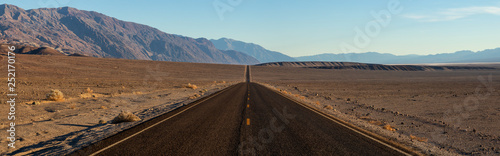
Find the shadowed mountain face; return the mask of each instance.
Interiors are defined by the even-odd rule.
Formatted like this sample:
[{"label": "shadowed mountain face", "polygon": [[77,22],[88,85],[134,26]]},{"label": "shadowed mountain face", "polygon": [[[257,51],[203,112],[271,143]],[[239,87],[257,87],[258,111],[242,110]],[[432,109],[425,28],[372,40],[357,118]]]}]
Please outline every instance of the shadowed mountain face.
[{"label": "shadowed mountain face", "polygon": [[233,40],[234,39],[220,38],[222,39],[214,40],[210,40],[214,45],[217,49],[226,50],[234,50],[242,52],[255,58],[261,62],[271,62],[292,61],[297,61],[297,60],[293,58],[278,52],[268,50],[264,48],[259,45],[251,43],[246,43],[241,41]]},{"label": "shadowed mountain face", "polygon": [[14,40],[42,45],[45,45],[68,51],[79,51],[84,54],[96,57],[106,57],[149,60],[188,62],[217,63],[236,64],[255,64],[259,61],[247,55],[236,51],[224,51],[216,49],[209,40],[202,38],[196,39],[165,33],[155,28],[140,24],[122,21],[96,12],[79,10],[74,8],[67,7],[59,8],[45,8],[28,10],[24,10],[16,6],[3,4],[5,5],[0,5],[0,39],[5,41]]}]

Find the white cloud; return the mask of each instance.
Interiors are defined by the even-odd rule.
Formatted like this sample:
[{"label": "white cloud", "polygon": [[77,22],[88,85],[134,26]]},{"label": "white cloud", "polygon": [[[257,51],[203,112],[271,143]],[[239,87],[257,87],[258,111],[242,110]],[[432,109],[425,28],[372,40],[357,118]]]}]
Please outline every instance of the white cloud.
[{"label": "white cloud", "polygon": [[500,16],[500,7],[488,6],[484,7],[474,7],[458,8],[454,8],[448,9],[430,14],[409,14],[401,15],[406,18],[418,20],[419,21],[428,22],[447,21],[459,19],[479,14],[489,14],[496,15]]}]

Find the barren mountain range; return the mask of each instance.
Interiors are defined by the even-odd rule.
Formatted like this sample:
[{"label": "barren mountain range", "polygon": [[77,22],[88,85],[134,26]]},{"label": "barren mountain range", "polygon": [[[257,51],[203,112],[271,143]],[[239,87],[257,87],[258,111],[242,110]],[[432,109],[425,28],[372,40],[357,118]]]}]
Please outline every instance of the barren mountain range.
[{"label": "barren mountain range", "polygon": [[385,53],[372,52],[360,53],[333,54],[329,53],[314,55],[310,56],[296,57],[297,60],[302,61],[326,61],[349,62],[378,63],[379,64],[409,64],[432,63],[461,63],[484,62],[500,62],[500,47],[495,49],[488,49],[481,51],[474,52],[469,50],[459,51],[452,53],[446,53],[430,55],[396,55]]},{"label": "barren mountain range", "polygon": [[255,58],[261,62],[283,62],[285,61],[290,62],[297,61],[296,59],[286,55],[279,52],[273,51],[268,50],[259,45],[252,43],[246,43],[244,42],[226,38],[221,38],[217,40],[212,39],[210,40],[214,45],[217,48],[223,50],[234,50],[242,52]]},{"label": "barren mountain range", "polygon": [[[132,59],[167,61],[236,64],[254,64],[270,62],[319,61],[336,62],[356,62],[384,64],[447,63],[488,62],[500,62],[500,48],[476,52],[468,51],[461,51],[453,53],[430,55],[407,55],[399,56],[391,54],[374,52],[337,54],[325,54],[297,57],[291,57],[279,52],[268,50],[259,45],[226,38],[208,40],[204,38],[197,39],[163,32],[150,26],[119,20],[97,12],[80,10],[71,7],[53,8],[45,8],[26,10],[13,5],[3,4],[0,8],[0,44],[18,45],[20,47],[32,47],[23,49],[21,53],[34,54],[55,54],[39,51],[53,51],[51,48],[67,55],[77,53],[95,57],[106,57]],[[38,51],[27,51],[27,49],[38,50]]]},{"label": "barren mountain range", "polygon": [[276,62],[285,62],[308,61],[342,62],[360,62],[365,63],[388,64],[411,64],[434,63],[461,63],[484,62],[500,62],[500,48],[492,49],[488,49],[481,51],[474,52],[469,50],[458,51],[453,53],[445,53],[429,55],[397,55],[386,53],[373,52],[355,53],[345,53],[339,54],[327,53],[315,55],[296,57],[291,57],[279,52],[268,50],[257,44],[244,42],[226,38],[222,38],[217,40],[211,39],[216,48],[224,50],[236,50],[254,57],[263,63]]},{"label": "barren mountain range", "polygon": [[76,52],[95,57],[105,57],[134,59],[168,61],[238,64],[253,64],[260,63],[256,59],[243,53],[235,51],[225,51],[216,49],[209,40],[202,38],[197,39],[171,34],[165,33],[155,28],[148,26],[131,22],[122,21],[97,12],[80,10],[71,7],[53,8],[45,8],[26,10],[13,5],[4,4],[0,6],[0,42],[5,43],[36,46],[52,47],[59,51],[67,53],[72,53]]}]

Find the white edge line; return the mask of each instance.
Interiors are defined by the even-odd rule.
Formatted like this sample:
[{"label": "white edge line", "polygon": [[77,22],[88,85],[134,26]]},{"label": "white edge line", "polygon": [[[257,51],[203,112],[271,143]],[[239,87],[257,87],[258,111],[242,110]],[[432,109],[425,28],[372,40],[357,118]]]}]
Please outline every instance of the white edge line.
[{"label": "white edge line", "polygon": [[318,110],[312,109],[314,108],[309,108],[309,106],[306,106],[300,102],[294,99],[292,99],[287,96],[273,90],[267,87],[265,87],[275,92],[292,101],[298,104],[303,107],[308,109],[332,121],[355,132],[364,136],[381,144],[386,146],[396,151],[409,156],[413,156],[412,155],[393,146],[381,141],[355,129],[351,127],[333,119],[331,118],[335,118],[335,117],[328,115],[328,116],[323,114],[323,113]]},{"label": "white edge line", "polygon": [[125,138],[106,147],[89,155],[90,156],[94,156],[114,146],[118,145],[118,144],[127,140],[149,129],[163,122],[180,114],[187,110],[188,110],[193,107],[198,105],[199,104],[204,102],[220,94],[225,91],[221,91],[201,101],[200,101],[193,105],[191,105],[187,108],[173,115],[158,122],[148,127]]}]

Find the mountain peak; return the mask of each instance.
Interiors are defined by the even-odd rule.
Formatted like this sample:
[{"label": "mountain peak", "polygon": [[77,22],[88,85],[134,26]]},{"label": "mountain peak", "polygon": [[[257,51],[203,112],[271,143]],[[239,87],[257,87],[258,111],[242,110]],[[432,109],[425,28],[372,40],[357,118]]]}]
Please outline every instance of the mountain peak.
[{"label": "mountain peak", "polygon": [[78,9],[66,6],[67,7],[61,7],[57,9],[57,12],[61,14],[66,15],[74,14],[79,11]]},{"label": "mountain peak", "polygon": [[270,62],[291,61],[297,61],[297,60],[281,53],[268,50],[259,45],[252,43],[248,43],[232,39],[226,38],[221,38],[217,40],[214,39],[210,40],[217,49],[226,50],[234,50],[242,52],[248,55],[252,56],[261,62]]},{"label": "mountain peak", "polygon": [[235,40],[230,38],[220,38],[219,40],[229,41],[233,42],[237,40]]},{"label": "mountain peak", "polygon": [[12,17],[13,13],[18,12],[24,12],[25,10],[14,5],[7,4],[4,4],[0,5],[0,16]]},{"label": "mountain peak", "polygon": [[25,10],[14,5],[8,4],[1,4],[0,7],[0,9],[7,9],[5,8],[9,9],[18,10],[18,9]]}]

